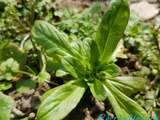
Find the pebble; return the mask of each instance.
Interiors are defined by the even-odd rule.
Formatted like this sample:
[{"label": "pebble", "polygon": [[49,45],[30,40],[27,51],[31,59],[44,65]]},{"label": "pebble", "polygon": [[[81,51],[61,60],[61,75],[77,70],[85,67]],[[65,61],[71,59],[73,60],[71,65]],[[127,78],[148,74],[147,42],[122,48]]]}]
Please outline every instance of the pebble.
[{"label": "pebble", "polygon": [[29,114],[29,119],[34,119],[35,117],[35,112],[34,114],[33,112]]},{"label": "pebble", "polygon": [[11,119],[14,119],[15,117],[15,115],[13,114],[11,114]]},{"label": "pebble", "polygon": [[14,115],[22,117],[23,115],[24,117],[24,113],[18,109],[17,108],[13,108],[12,111],[13,114],[15,114],[11,117],[14,117]]},{"label": "pebble", "polygon": [[96,105],[97,109],[101,111],[104,111],[105,109],[105,104],[102,102],[98,102],[97,100]]},{"label": "pebble", "polygon": [[142,1],[137,3],[131,4],[131,10],[134,12],[139,16],[142,21],[146,21],[151,19],[155,17],[155,16],[159,14],[159,10],[160,11],[156,5],[157,4],[152,4],[148,2],[145,0]]},{"label": "pebble", "polygon": [[32,107],[31,104],[31,98],[27,98],[29,99],[22,98],[21,101],[22,99],[22,108],[20,108],[24,111],[26,111]]}]

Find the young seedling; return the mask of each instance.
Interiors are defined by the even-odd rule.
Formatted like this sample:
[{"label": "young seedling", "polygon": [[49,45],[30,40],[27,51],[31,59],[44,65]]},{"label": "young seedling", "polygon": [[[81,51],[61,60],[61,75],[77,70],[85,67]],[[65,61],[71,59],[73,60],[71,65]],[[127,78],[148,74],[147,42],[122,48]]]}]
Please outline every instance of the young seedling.
[{"label": "young seedling", "polygon": [[127,0],[113,0],[108,10],[104,15],[100,24],[96,32],[93,40],[84,40],[82,41],[78,40],[70,42],[65,34],[58,31],[55,27],[48,23],[43,21],[37,21],[34,26],[32,30],[32,34],[33,40],[37,42],[46,52],[48,56],[53,57],[58,57],[65,70],[72,75],[73,78],[74,79],[67,83],[52,89],[46,92],[42,97],[42,102],[39,108],[37,115],[37,120],[60,120],[66,117],[77,105],[83,96],[88,87],[96,100],[103,101],[108,98],[113,108],[116,115],[119,120],[128,120],[130,116],[134,116],[134,120],[148,120],[149,118],[147,114],[144,109],[140,107],[137,103],[127,96],[130,95],[144,88],[144,87],[146,81],[143,78],[123,76],[119,77],[120,68],[114,64],[113,59],[113,54],[116,48],[119,41],[123,35],[125,29],[127,25],[129,17],[129,8]]}]

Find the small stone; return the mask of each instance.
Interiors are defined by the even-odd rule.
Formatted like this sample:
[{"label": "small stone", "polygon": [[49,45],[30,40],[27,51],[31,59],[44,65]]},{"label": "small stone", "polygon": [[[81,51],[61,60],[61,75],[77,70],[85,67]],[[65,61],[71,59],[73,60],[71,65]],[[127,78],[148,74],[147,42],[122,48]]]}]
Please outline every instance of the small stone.
[{"label": "small stone", "polygon": [[142,2],[132,4],[131,6],[131,10],[135,12],[140,18],[143,22],[144,21],[149,20],[153,18],[157,15],[159,14],[159,10],[155,4],[151,4],[146,1],[140,1]]},{"label": "small stone", "polygon": [[96,104],[97,109],[101,110],[99,111],[104,111],[105,109],[105,104],[102,102],[97,101]]},{"label": "small stone", "polygon": [[11,119],[14,119],[15,117],[15,115],[13,114],[11,114]]},{"label": "small stone", "polygon": [[31,97],[27,99],[23,98],[21,99],[22,101],[22,109],[21,107],[22,111],[26,111],[30,109],[31,107]]},{"label": "small stone", "polygon": [[34,114],[33,112],[29,114],[29,119],[33,119],[35,116],[35,112]]},{"label": "small stone", "polygon": [[13,114],[20,117],[25,115],[24,114],[24,113],[18,109],[17,108],[13,108],[12,111]]}]

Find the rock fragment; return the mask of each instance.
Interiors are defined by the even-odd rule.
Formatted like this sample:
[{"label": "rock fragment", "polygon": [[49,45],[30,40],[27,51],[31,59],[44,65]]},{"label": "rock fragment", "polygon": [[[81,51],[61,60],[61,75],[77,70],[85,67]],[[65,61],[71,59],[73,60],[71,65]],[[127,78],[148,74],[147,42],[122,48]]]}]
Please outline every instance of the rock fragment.
[{"label": "rock fragment", "polygon": [[142,21],[146,21],[151,19],[155,17],[155,16],[159,14],[159,10],[157,6],[155,4],[151,4],[146,1],[140,1],[142,2],[132,4],[131,6],[131,10],[137,14],[140,18]]}]

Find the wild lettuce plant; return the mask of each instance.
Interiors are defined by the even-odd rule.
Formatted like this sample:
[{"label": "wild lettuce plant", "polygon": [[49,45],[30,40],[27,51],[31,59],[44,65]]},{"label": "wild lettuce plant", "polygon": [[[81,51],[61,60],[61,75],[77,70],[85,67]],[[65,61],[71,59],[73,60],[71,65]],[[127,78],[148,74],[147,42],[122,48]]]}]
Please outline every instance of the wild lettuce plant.
[{"label": "wild lettuce plant", "polygon": [[131,115],[135,117],[138,120],[149,120],[148,116],[144,109],[140,107],[137,103],[130,98],[128,96],[144,88],[145,83],[146,81],[142,78],[126,76],[120,76],[120,69],[113,61],[113,54],[116,48],[119,41],[122,37],[128,22],[130,12],[128,2],[127,0],[113,0],[110,6],[102,19],[100,24],[92,40],[82,40],[84,41],[76,40],[72,40],[72,42],[69,41],[67,35],[57,30],[55,27],[48,23],[43,21],[36,21],[34,26],[32,30],[32,36],[33,40],[41,46],[46,52],[48,56],[58,58],[66,71],[74,78],[71,81],[48,91],[42,96],[42,102],[39,108],[37,116],[37,120],[60,120],[66,117],[76,106],[84,95],[85,91],[89,88],[92,94],[97,100],[102,101],[109,100],[118,119],[128,120]]}]

